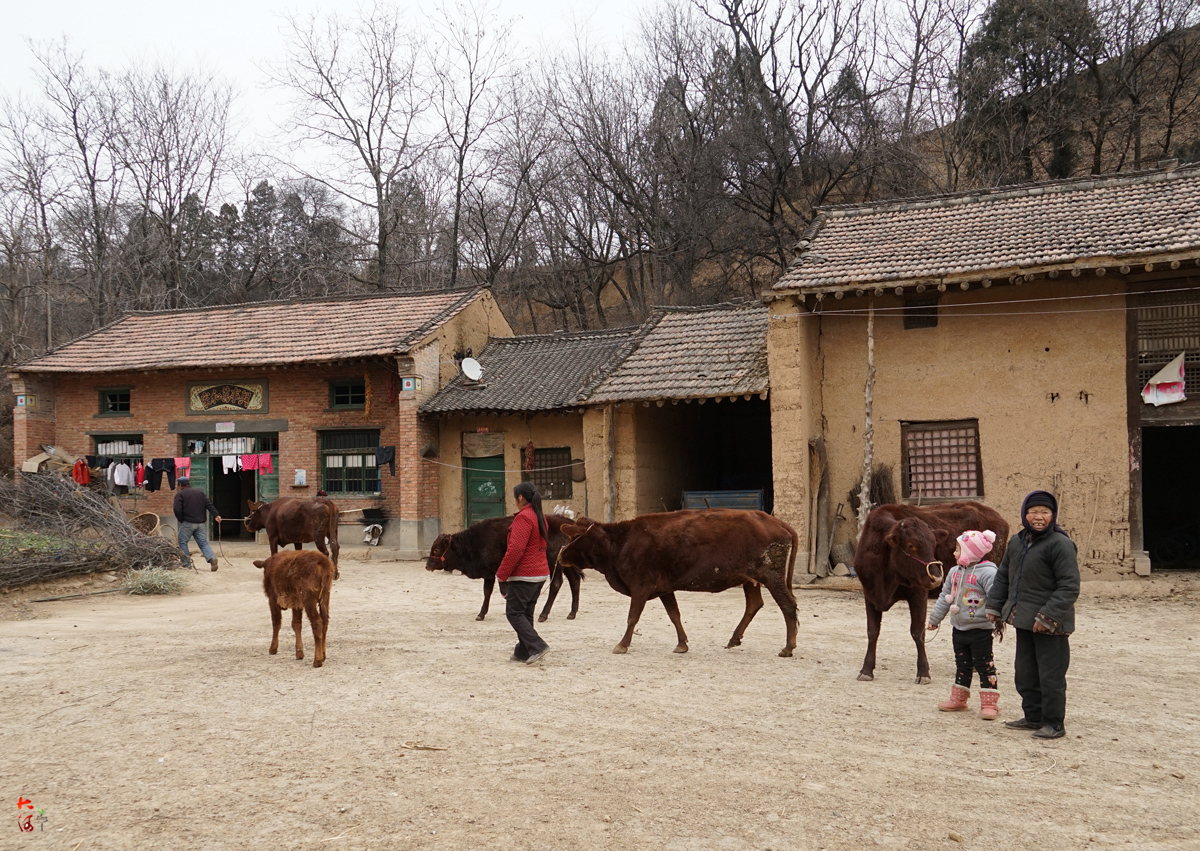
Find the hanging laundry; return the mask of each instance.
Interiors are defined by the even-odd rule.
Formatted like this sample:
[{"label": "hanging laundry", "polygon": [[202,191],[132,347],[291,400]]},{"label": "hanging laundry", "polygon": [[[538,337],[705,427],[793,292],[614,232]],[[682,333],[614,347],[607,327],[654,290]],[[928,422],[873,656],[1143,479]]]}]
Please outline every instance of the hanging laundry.
[{"label": "hanging laundry", "polygon": [[132,486],[134,482],[133,471],[128,461],[122,461],[115,465],[113,472],[113,480],[115,485],[125,487]]},{"label": "hanging laundry", "polygon": [[176,478],[186,476],[190,478],[191,472],[191,459],[187,457],[174,457]]},{"label": "hanging laundry", "polygon": [[375,453],[376,467],[381,468],[386,462],[389,466],[390,475],[395,476],[395,446],[382,446],[376,448]]},{"label": "hanging laundry", "polygon": [[256,454],[242,454],[240,457],[241,470],[245,471],[259,470],[259,456]]},{"label": "hanging laundry", "polygon": [[143,487],[145,476],[145,471],[144,464],[139,460],[134,470],[134,483],[136,487]]},{"label": "hanging laundry", "polygon": [[273,465],[271,453],[261,453],[258,457],[258,468],[261,473],[269,474],[273,473]]},{"label": "hanging laundry", "polygon": [[166,473],[168,481],[168,489],[174,490],[176,475],[174,458],[154,458],[146,469],[145,488],[146,492],[155,492],[160,489],[163,474]]},{"label": "hanging laundry", "polygon": [[223,455],[222,458],[223,473],[237,472],[239,469],[239,457],[236,455]]},{"label": "hanging laundry", "polygon": [[82,485],[86,485],[90,483],[90,472],[85,460],[79,459],[74,464],[72,470],[72,477],[74,481]]}]

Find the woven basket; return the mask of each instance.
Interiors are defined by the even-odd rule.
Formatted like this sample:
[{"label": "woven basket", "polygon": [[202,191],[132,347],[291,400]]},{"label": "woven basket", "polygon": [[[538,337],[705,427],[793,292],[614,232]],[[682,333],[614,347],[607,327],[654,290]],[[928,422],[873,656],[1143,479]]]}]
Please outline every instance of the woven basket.
[{"label": "woven basket", "polygon": [[161,521],[158,515],[150,512],[136,514],[130,521],[131,525],[140,532],[146,535],[157,535]]}]

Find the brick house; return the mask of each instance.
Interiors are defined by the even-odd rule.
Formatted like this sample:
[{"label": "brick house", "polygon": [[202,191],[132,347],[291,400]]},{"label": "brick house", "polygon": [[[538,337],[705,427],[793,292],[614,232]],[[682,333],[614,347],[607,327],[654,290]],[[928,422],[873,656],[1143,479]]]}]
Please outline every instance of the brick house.
[{"label": "brick house", "polygon": [[[438,472],[423,456],[436,453],[438,430],[416,412],[455,372],[456,360],[483,349],[490,338],[512,334],[489,290],[474,291],[269,303],[133,314],[13,369],[10,374],[19,403],[14,415],[15,466],[53,444],[77,455],[105,456],[148,464],[155,459],[186,459],[194,486],[204,488],[225,518],[245,517],[247,501],[313,495],[321,488],[344,509],[379,510],[388,520],[382,543],[414,556],[426,550],[438,531]],[[127,510],[155,512],[172,525],[172,492],[164,475],[161,489],[151,492],[136,488],[121,500]],[[395,446],[395,474],[376,463],[376,449]],[[224,540],[247,535],[240,521],[226,520],[219,531]],[[249,468],[248,455],[270,455],[270,471]],[[342,524],[358,530],[357,513],[346,512]]]},{"label": "brick house", "polygon": [[[494,340],[478,357],[484,373],[477,383],[459,375],[422,407],[422,414],[440,423],[442,527],[452,531],[482,517],[515,510],[510,489],[525,476],[538,484],[548,510],[559,504],[600,520],[621,520],[641,514],[679,508],[684,491],[742,490],[760,492],[768,507],[771,495],[771,439],[766,348],[766,310],[760,305],[719,305],[704,308],[659,308],[639,327]],[[532,470],[526,467],[532,445]]]},{"label": "brick house", "polygon": [[[863,471],[869,318],[873,315],[875,374],[872,408],[875,459],[894,468],[899,499],[921,503],[970,498],[990,503],[1016,524],[1022,495],[1038,487],[1057,493],[1061,521],[1079,546],[1081,563],[1094,574],[1200,566],[1200,310],[1200,168],[1192,167],[1043,183],[920,199],[822,209],[798,247],[798,257],[769,293],[768,351],[770,360],[776,513],[801,531],[817,573],[830,546],[852,537],[856,526],[848,508],[836,515]],[[1156,373],[1180,354],[1185,355],[1187,388],[1197,398],[1158,406],[1143,401],[1141,390]]]}]

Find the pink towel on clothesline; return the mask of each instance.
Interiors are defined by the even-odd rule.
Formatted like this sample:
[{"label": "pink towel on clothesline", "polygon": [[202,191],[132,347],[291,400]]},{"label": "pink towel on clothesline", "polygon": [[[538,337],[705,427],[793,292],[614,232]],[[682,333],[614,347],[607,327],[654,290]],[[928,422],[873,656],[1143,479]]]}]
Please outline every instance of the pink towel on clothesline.
[{"label": "pink towel on clothesline", "polygon": [[270,453],[262,453],[258,455],[258,467],[261,472],[269,474],[273,473],[273,467],[272,458]]},{"label": "pink towel on clothesline", "polygon": [[244,471],[250,471],[259,469],[259,456],[256,454],[243,454],[241,457],[241,469]]}]

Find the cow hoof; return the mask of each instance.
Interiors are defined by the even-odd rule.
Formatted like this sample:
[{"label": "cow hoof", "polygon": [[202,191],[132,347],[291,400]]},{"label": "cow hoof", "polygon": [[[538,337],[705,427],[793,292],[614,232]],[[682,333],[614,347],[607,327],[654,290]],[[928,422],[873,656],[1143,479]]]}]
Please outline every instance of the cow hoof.
[{"label": "cow hoof", "polygon": [[727,645],[726,644],[726,649],[730,649],[741,645],[741,641],[737,639],[731,639]]},{"label": "cow hoof", "polygon": [[675,653],[684,653],[688,652],[688,646],[685,644],[680,644],[672,651]]},{"label": "cow hoof", "polygon": [[323,663],[323,661],[318,661],[314,660],[313,666],[314,668],[318,668],[322,667]]},{"label": "cow hoof", "polygon": [[780,651],[778,655],[785,658],[793,656],[793,649],[785,647]]},{"label": "cow hoof", "polygon": [[297,651],[296,654],[296,660],[300,660],[304,659],[304,655],[303,651]]},{"label": "cow hoof", "polygon": [[335,570],[333,578],[334,580],[338,580],[340,577],[340,573],[336,568],[335,566]]},{"label": "cow hoof", "polygon": [[857,679],[860,681],[873,681],[873,674],[863,672],[858,675]]},{"label": "cow hoof", "polygon": [[481,621],[485,620],[485,616],[481,614],[482,615],[477,615],[476,619],[475,620],[477,621]]},{"label": "cow hoof", "polygon": [[269,655],[276,655],[278,651],[277,648],[270,648],[269,651]]},{"label": "cow hoof", "polygon": [[548,615],[542,615],[538,617],[538,621],[539,623],[543,623],[547,621],[548,619]]},{"label": "cow hoof", "polygon": [[628,647],[620,644],[616,645],[612,652],[619,655],[626,654],[628,651]]},{"label": "cow hoof", "polygon": [[915,681],[915,684],[924,685],[931,683],[931,676],[918,676]]},{"label": "cow hoof", "polygon": [[576,613],[572,613],[567,616],[567,620],[572,620],[576,619]]}]

